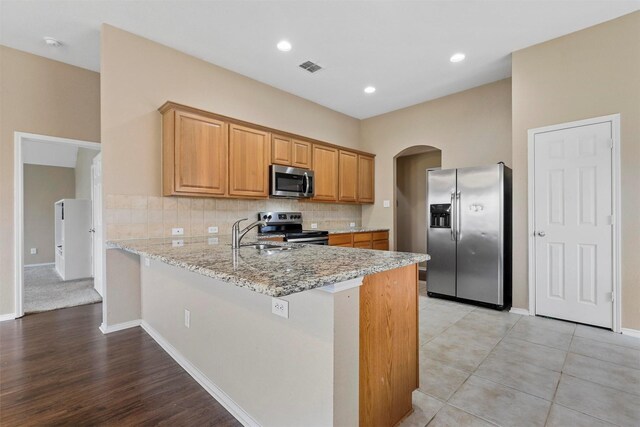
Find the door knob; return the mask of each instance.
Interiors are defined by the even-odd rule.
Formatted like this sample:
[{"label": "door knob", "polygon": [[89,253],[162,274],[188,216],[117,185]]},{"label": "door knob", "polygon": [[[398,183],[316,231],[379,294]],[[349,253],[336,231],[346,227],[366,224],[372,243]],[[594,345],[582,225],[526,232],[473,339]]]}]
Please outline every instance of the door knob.
[{"label": "door knob", "polygon": [[539,235],[537,236],[543,237],[547,234],[543,231],[539,231],[537,234]]}]

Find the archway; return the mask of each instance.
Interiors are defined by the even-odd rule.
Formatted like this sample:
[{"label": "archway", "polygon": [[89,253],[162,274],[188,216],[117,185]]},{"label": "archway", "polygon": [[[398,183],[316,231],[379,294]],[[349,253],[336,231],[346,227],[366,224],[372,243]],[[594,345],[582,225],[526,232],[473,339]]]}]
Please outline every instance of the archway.
[{"label": "archway", "polygon": [[[441,150],[435,147],[426,145],[418,145],[404,149],[394,156],[394,240],[394,250],[409,252],[427,253],[427,243],[426,239],[427,227],[427,170],[441,168]],[[421,276],[425,275],[424,264],[421,268]]]}]

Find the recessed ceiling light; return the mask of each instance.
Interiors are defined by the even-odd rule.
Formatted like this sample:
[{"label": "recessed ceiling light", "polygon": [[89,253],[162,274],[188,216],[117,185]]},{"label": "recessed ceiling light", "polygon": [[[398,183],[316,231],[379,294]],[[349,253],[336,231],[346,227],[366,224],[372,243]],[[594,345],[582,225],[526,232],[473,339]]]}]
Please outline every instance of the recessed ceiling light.
[{"label": "recessed ceiling light", "polygon": [[451,56],[450,61],[451,62],[455,63],[463,61],[465,58],[466,57],[464,53],[455,53],[455,54]]},{"label": "recessed ceiling light", "polygon": [[376,90],[376,88],[372,86],[368,86],[364,88],[364,92],[368,94],[371,94],[375,92]]},{"label": "recessed ceiling light", "polygon": [[61,42],[51,37],[44,37],[44,40],[47,45],[51,47],[59,47],[63,44]]},{"label": "recessed ceiling light", "polygon": [[290,51],[292,47],[291,43],[286,40],[280,40],[282,41],[278,42],[277,47],[280,51],[286,52]]}]

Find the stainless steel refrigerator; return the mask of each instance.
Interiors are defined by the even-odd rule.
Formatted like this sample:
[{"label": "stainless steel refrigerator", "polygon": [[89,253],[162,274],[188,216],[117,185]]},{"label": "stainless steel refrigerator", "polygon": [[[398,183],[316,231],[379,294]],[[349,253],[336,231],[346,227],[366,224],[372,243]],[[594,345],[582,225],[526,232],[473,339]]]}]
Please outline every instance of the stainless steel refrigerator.
[{"label": "stainless steel refrigerator", "polygon": [[427,175],[428,203],[427,251],[431,257],[427,267],[427,290],[429,295],[453,298],[487,304],[500,309],[511,306],[511,169],[500,163],[494,165],[454,169],[429,171]]}]

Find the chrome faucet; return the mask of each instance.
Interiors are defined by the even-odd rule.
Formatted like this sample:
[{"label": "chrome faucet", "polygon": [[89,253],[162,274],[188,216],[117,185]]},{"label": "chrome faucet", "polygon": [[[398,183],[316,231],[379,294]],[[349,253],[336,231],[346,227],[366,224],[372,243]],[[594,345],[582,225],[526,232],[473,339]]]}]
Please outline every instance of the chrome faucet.
[{"label": "chrome faucet", "polygon": [[236,249],[240,248],[240,244],[243,237],[253,228],[257,226],[265,226],[267,225],[266,221],[259,220],[249,225],[241,231],[240,228],[240,222],[249,219],[245,218],[237,221],[233,224],[232,229],[232,248]]}]

